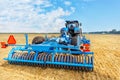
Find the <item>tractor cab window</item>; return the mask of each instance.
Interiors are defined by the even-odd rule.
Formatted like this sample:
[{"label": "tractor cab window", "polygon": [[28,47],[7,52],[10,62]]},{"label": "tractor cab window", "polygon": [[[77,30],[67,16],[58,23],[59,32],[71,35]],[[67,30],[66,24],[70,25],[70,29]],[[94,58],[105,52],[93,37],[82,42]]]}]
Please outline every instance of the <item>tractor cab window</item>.
[{"label": "tractor cab window", "polygon": [[70,29],[77,27],[77,25],[75,24],[69,24],[66,26]]}]

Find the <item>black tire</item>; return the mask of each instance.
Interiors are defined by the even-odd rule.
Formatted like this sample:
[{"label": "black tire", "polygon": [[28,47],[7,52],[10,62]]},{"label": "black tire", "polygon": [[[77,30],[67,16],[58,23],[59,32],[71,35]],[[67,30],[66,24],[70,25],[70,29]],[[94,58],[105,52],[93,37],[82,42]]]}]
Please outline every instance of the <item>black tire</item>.
[{"label": "black tire", "polygon": [[32,43],[33,44],[40,44],[44,41],[45,41],[44,37],[38,36],[37,36],[33,38]]},{"label": "black tire", "polygon": [[75,45],[76,47],[77,43],[77,36],[75,36],[71,38],[71,45]]},{"label": "black tire", "polygon": [[[78,34],[77,36],[73,36],[71,39],[71,45],[77,46],[77,40]],[[80,54],[78,54],[74,53],[71,55],[75,55],[76,56]],[[73,51],[77,51],[79,50],[73,49],[70,50]]]}]

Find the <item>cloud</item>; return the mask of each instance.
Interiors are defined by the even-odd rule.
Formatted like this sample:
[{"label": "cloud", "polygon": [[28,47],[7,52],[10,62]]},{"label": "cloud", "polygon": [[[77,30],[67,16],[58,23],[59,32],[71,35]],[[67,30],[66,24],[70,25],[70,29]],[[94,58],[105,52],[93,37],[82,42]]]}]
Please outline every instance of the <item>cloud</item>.
[{"label": "cloud", "polygon": [[68,6],[72,5],[71,4],[71,2],[69,1],[65,1],[64,4]]},{"label": "cloud", "polygon": [[60,7],[58,7],[54,9],[52,9],[53,5],[49,0],[18,0],[20,1],[12,0],[1,0],[0,3],[1,7],[0,8],[0,32],[57,32],[61,29],[60,28],[64,26],[64,19],[61,17],[68,16],[69,16],[74,12],[75,8],[73,7],[70,8],[70,10],[64,10],[64,8]]}]

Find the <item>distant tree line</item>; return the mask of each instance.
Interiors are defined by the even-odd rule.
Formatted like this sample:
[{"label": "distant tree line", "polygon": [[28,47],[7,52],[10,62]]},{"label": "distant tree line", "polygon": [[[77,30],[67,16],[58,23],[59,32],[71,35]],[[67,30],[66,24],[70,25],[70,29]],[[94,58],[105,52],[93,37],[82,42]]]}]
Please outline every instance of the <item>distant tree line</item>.
[{"label": "distant tree line", "polygon": [[112,31],[99,31],[93,32],[89,32],[89,34],[120,34],[120,30],[118,31],[115,29],[110,30]]}]

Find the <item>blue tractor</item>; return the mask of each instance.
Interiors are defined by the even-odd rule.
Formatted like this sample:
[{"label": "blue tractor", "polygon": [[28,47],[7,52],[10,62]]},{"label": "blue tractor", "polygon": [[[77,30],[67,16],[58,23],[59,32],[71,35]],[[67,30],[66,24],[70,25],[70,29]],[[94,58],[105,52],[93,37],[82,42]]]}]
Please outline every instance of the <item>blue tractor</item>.
[{"label": "blue tractor", "polygon": [[34,37],[32,41],[32,44],[28,44],[28,35],[26,34],[25,33],[26,43],[25,45],[20,45],[16,44],[16,40],[14,39],[13,35],[10,36],[7,44],[5,42],[1,42],[2,46],[2,48],[6,48],[8,46],[15,46],[9,53],[7,58],[4,58],[4,60],[6,60],[11,64],[18,64],[22,65],[23,64],[32,65],[36,65],[44,67],[52,67],[72,69],[89,71],[93,71],[94,65],[93,63],[94,53],[90,51],[90,40],[88,40],[82,35],[81,22],[80,25],[78,21],[66,21],[65,26],[66,27],[61,28],[60,32],[60,36],[59,37],[55,37],[49,38],[47,36],[43,37],[39,36]]}]

